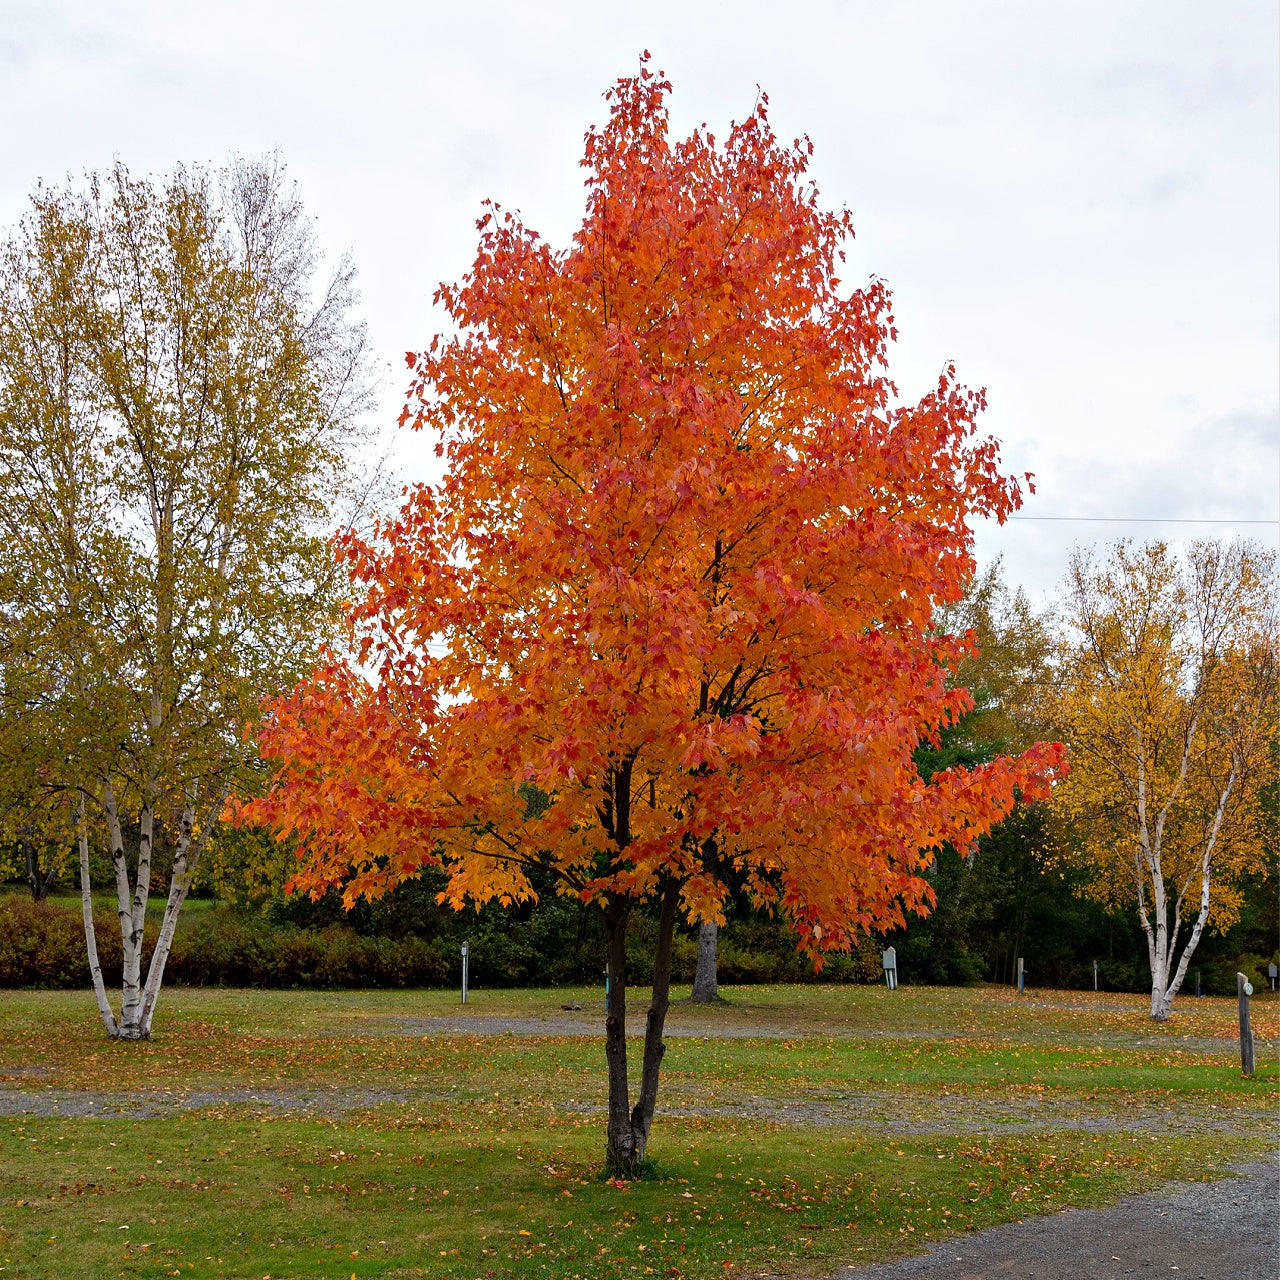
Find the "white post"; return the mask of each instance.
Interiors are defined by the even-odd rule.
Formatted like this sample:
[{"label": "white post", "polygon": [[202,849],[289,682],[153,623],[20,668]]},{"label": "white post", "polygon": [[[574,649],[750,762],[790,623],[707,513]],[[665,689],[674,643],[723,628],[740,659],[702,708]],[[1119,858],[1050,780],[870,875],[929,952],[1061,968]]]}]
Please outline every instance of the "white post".
[{"label": "white post", "polygon": [[468,984],[469,942],[464,942],[461,947],[462,967],[461,992],[461,1004],[467,1004]]},{"label": "white post", "polygon": [[1023,994],[1025,987],[1025,982],[1024,959],[1020,956],[1017,960],[1017,987],[1019,994]]},{"label": "white post", "polygon": [[1096,993],[1098,990],[1098,962],[1095,958],[1093,962],[1093,988]]}]

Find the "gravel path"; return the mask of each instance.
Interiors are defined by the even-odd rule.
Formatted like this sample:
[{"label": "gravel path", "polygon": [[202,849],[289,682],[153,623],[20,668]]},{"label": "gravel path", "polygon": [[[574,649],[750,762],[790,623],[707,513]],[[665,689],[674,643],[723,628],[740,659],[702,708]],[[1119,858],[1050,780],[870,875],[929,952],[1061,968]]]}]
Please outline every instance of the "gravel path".
[{"label": "gravel path", "polygon": [[745,1097],[732,1101],[710,1100],[703,1095],[674,1088],[667,1090],[660,1114],[668,1116],[714,1116],[738,1121],[773,1123],[789,1127],[852,1128],[888,1135],[966,1134],[1007,1135],[1020,1133],[1077,1131],[1094,1133],[1137,1132],[1153,1135],[1257,1132],[1259,1113],[1183,1104],[1176,1108],[1140,1100],[1128,1100],[1123,1107],[1098,1108],[1076,1095],[1046,1101],[1033,1096],[967,1093],[955,1097],[953,1106],[942,1105],[935,1095],[907,1090],[895,1092],[859,1091],[832,1097]]},{"label": "gravel path", "polygon": [[[1006,1031],[923,1028],[874,1029],[842,1024],[821,1027],[708,1018],[703,1012],[673,1005],[663,1032],[666,1038],[755,1039],[767,1040],[814,1039],[963,1040],[974,1037],[985,1042],[1005,1038],[1023,1043],[1062,1044],[1065,1032],[1059,1029],[1038,1030],[1032,1027]],[[378,1016],[349,1020],[334,1031],[350,1035],[463,1036],[603,1036],[604,1010],[585,1008],[535,1016],[506,1016],[467,1012],[425,1016]],[[1071,1031],[1071,1043],[1138,1050],[1235,1053],[1237,1042],[1229,1037],[1145,1035],[1105,1030],[1085,1032]],[[628,1038],[642,1038],[646,1028],[642,1014],[628,1018]],[[1254,1036],[1259,1058],[1275,1054],[1280,1044]]]},{"label": "gravel path", "polygon": [[[934,1135],[1008,1135],[1012,1133],[1081,1131],[1094,1133],[1137,1132],[1153,1136],[1256,1133],[1262,1119],[1256,1112],[1189,1104],[1174,1108],[1132,1099],[1122,1108],[1097,1108],[1079,1096],[1047,1100],[1034,1096],[965,1094],[954,1106],[940,1106],[935,1096],[907,1091],[857,1091],[786,1096],[751,1095],[724,1097],[683,1083],[662,1091],[659,1119],[715,1117],[742,1124],[768,1124],[791,1128],[833,1128],[899,1137]],[[398,1089],[337,1085],[329,1087],[244,1087],[119,1091],[0,1087],[0,1116],[128,1118],[147,1119],[208,1108],[240,1106],[257,1112],[306,1116],[337,1115],[381,1107],[411,1108],[455,1104],[472,1096],[466,1091],[443,1091],[420,1088]],[[507,1106],[532,1105],[580,1115],[605,1115],[603,1097],[550,1102],[542,1098],[507,1098]]]},{"label": "gravel path", "polygon": [[59,1089],[21,1090],[0,1087],[0,1116],[87,1117],[150,1119],[187,1111],[226,1106],[244,1106],[282,1114],[331,1115],[387,1105],[407,1105],[413,1101],[446,1099],[449,1095],[340,1087],[329,1089],[262,1089],[240,1088],[169,1091],[141,1090],[134,1093]]},{"label": "gravel path", "polygon": [[1170,1183],[1153,1192],[1131,1197],[1109,1208],[1073,1211],[1003,1226],[936,1244],[926,1254],[887,1264],[843,1268],[825,1280],[1122,1280],[1131,1276],[1146,1280],[1158,1276],[1181,1280],[1276,1280],[1280,1273],[1280,1160],[1235,1166],[1240,1176],[1209,1183]]}]

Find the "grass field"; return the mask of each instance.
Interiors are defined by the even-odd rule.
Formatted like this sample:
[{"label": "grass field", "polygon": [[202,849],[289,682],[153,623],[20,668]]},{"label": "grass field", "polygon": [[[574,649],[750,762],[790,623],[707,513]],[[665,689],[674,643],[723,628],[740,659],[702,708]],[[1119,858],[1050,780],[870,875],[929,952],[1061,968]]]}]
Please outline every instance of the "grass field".
[{"label": "grass field", "polygon": [[673,1007],[649,1179],[619,1185],[599,1178],[605,1084],[598,989],[475,993],[464,1010],[445,992],[298,993],[181,989],[165,992],[151,1043],[115,1045],[104,1036],[89,993],[6,992],[0,998],[0,1274],[29,1277],[342,1277],[356,1276],[591,1277],[821,1274],[907,1251],[948,1233],[1105,1200],[1171,1177],[1221,1176],[1225,1164],[1273,1148],[1280,1007],[1269,995],[1253,1002],[1261,1068],[1251,1081],[1239,1076],[1233,1001],[1181,1000],[1169,1026],[1152,1026],[1141,998],[1058,992],[809,986],[738,988],[721,1008]]}]

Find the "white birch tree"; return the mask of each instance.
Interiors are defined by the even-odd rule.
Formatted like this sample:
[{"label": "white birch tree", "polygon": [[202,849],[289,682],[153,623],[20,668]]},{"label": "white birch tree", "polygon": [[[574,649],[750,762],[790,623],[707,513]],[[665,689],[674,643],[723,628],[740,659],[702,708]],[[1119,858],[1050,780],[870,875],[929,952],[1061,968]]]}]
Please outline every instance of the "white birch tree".
[{"label": "white birch tree", "polygon": [[1225,929],[1239,916],[1242,876],[1263,863],[1261,792],[1276,736],[1280,671],[1275,556],[1253,543],[1194,542],[1180,561],[1163,543],[1116,545],[1101,565],[1085,552],[1073,557],[1064,600],[1068,639],[1061,657],[1062,692],[1056,708],[1070,752],[1071,773],[1056,789],[1055,801],[1071,835],[1072,852],[1090,871],[1089,893],[1105,902],[1134,905],[1147,940],[1152,982],[1150,1017],[1167,1021],[1205,927]]},{"label": "white birch tree", "polygon": [[[290,686],[314,656],[332,620],[336,585],[326,536],[354,488],[351,459],[370,392],[364,331],[351,321],[354,270],[346,258],[314,297],[318,257],[310,222],[278,162],[234,162],[219,173],[181,168],[160,183],[134,179],[121,164],[77,189],[36,189],[28,215],[3,246],[0,283],[0,586],[1,751],[23,756],[45,799],[74,809],[88,957],[101,1016],[112,1037],[149,1037],[174,930],[208,835],[217,825],[229,791],[253,772],[256,759],[242,732],[263,697]],[[110,852],[124,954],[121,1010],[112,1010],[98,962],[91,910],[90,843],[96,840]],[[144,974],[144,931],[153,877],[161,860],[169,874],[165,913]]]}]

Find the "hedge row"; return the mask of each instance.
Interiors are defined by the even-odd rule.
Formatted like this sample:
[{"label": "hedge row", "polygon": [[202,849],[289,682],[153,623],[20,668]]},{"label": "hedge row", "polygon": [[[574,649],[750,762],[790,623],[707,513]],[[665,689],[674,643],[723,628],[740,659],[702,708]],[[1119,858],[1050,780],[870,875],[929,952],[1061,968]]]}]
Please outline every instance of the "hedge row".
[{"label": "hedge row", "polygon": [[[458,982],[460,961],[456,940],[444,937],[363,936],[344,924],[310,929],[272,923],[260,917],[218,907],[180,925],[166,969],[166,981],[175,984],[286,988],[344,988],[449,987]],[[15,894],[0,901],[0,987],[78,988],[90,982],[80,914],[65,899],[36,903]],[[547,985],[594,976],[595,963],[571,974],[537,946],[538,937],[523,937],[517,928],[509,934],[484,933],[482,945],[471,945],[470,978],[475,986]],[[792,953],[750,949],[723,934],[719,954],[719,979],[727,984],[814,981],[812,967]],[[820,979],[839,982],[879,981],[879,951],[869,945],[861,954],[831,957]],[[110,986],[120,984],[122,955],[118,924],[114,912],[96,911],[95,928],[105,979]],[[640,921],[634,939],[630,977],[641,984],[652,979],[653,931]],[[676,942],[672,973],[678,982],[691,982],[696,964],[696,938],[682,935]],[[149,921],[144,946],[144,967],[159,926]]]}]

